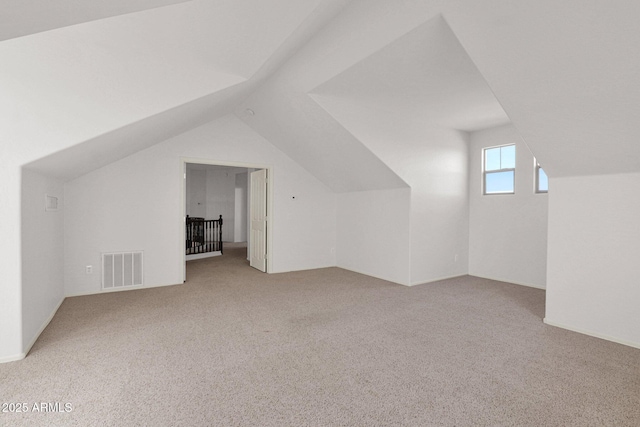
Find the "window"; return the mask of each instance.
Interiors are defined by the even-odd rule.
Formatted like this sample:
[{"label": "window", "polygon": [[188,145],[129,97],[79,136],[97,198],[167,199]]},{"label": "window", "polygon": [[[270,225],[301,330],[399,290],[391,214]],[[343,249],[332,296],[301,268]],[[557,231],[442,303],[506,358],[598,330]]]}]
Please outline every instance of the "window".
[{"label": "window", "polygon": [[536,167],[535,168],[535,181],[536,185],[535,189],[536,193],[548,193],[548,178],[546,174],[534,158]]},{"label": "window", "polygon": [[488,148],[484,148],[483,179],[483,194],[487,195],[494,194],[515,194],[515,172],[516,160],[515,144]]}]

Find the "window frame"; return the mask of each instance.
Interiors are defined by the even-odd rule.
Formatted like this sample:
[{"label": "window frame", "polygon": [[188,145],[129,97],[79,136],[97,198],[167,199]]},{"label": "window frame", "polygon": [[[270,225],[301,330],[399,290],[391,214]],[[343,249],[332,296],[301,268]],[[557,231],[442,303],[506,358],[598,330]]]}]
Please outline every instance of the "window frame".
[{"label": "window frame", "polygon": [[[516,191],[516,176],[517,156],[517,147],[515,143],[510,143],[494,146],[488,147],[484,147],[481,154],[482,170],[483,177],[482,178],[482,195],[487,195],[491,196],[498,195],[515,195]],[[515,166],[512,168],[504,168],[488,171],[486,169],[486,151],[493,149],[507,147],[511,146],[515,147],[514,148],[515,156],[514,160]],[[502,172],[513,172],[513,191],[507,192],[495,192],[487,193],[487,174],[501,173]],[[501,160],[502,163],[502,157]]]},{"label": "window frame", "polygon": [[[541,190],[540,187],[540,170],[541,170],[546,174],[543,169],[537,161],[537,160],[534,156],[534,179],[535,185],[534,190],[535,194],[548,194],[548,188],[547,186],[547,190]],[[548,181],[548,174],[547,176],[547,183]]]}]

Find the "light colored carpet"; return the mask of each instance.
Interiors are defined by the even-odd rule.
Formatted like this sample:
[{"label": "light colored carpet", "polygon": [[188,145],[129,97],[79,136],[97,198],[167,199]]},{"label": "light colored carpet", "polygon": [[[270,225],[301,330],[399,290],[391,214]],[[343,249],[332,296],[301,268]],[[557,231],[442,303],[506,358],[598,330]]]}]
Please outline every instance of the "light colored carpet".
[{"label": "light colored carpet", "polygon": [[543,325],[544,291],[471,277],[466,277],[408,288],[336,268],[268,275],[249,268],[242,248],[227,245],[224,256],[189,262],[187,284],[180,286],[68,298],[25,360],[0,366],[0,402],[60,402],[74,405],[71,413],[0,414],[0,425],[217,426],[375,426],[379,425],[506,426],[640,426],[640,350]]}]

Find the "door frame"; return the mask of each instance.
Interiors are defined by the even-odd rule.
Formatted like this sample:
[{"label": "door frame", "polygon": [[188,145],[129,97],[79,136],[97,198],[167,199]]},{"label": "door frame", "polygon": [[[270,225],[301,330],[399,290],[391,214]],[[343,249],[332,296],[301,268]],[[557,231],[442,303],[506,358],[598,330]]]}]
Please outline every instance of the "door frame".
[{"label": "door frame", "polygon": [[[272,249],[273,245],[273,196],[273,168],[268,165],[252,163],[224,161],[190,157],[180,157],[180,173],[179,177],[180,181],[181,196],[180,201],[181,226],[179,248],[182,260],[181,265],[183,281],[186,281],[185,227],[186,215],[186,167],[187,163],[203,164],[217,166],[227,166],[251,169],[267,169],[267,234],[266,238],[267,250],[267,258],[266,273],[273,272],[273,253]],[[250,206],[248,206],[248,212],[250,212]]]}]

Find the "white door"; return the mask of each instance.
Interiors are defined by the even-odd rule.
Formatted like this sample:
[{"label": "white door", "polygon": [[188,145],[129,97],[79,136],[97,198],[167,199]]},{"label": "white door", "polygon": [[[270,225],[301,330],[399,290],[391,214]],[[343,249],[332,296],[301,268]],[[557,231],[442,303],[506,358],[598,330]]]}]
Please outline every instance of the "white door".
[{"label": "white door", "polygon": [[266,273],[267,245],[267,170],[263,169],[251,173],[250,177],[251,187],[251,199],[250,203],[251,219],[250,254],[250,265],[255,268]]}]

